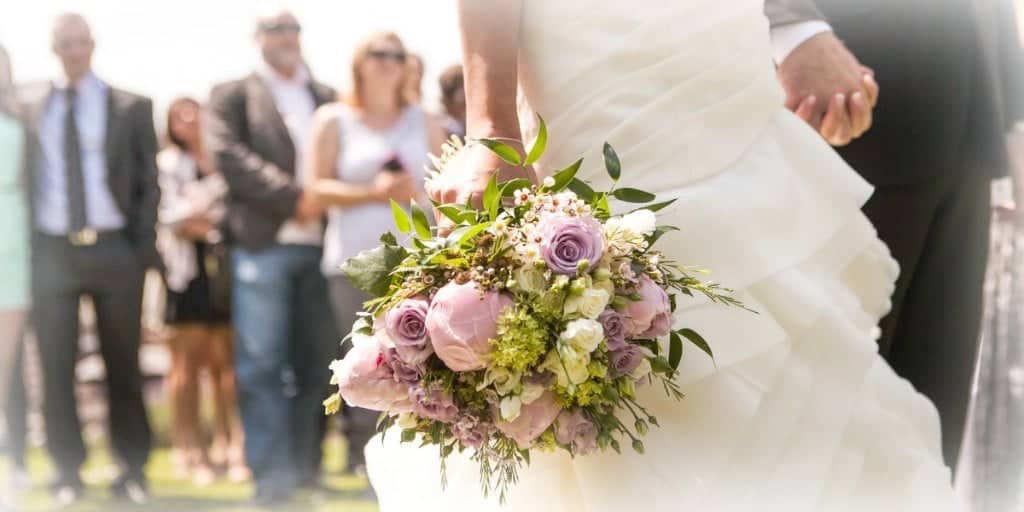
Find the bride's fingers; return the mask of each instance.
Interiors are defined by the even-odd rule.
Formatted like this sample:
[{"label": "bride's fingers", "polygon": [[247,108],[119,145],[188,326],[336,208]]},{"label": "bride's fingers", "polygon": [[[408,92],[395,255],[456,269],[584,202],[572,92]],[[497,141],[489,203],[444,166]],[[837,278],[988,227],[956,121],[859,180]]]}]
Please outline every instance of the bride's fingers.
[{"label": "bride's fingers", "polygon": [[856,139],[863,135],[871,126],[873,121],[872,116],[872,111],[867,101],[862,93],[858,92],[851,96],[849,106],[852,129],[851,138]]},{"label": "bride's fingers", "polygon": [[835,95],[831,100],[827,109],[820,128],[820,133],[825,140],[834,145],[841,144],[844,127],[848,122],[846,118],[846,106],[845,95],[840,93]]},{"label": "bride's fingers", "polygon": [[864,68],[865,70],[862,81],[869,105],[873,108],[877,105],[880,89],[878,84],[874,77],[874,71],[869,68]]}]

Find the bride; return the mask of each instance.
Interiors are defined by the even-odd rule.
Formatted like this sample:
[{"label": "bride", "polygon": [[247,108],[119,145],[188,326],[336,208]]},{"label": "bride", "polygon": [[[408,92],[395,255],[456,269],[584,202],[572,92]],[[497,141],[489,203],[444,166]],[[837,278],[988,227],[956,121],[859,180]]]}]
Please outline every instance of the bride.
[{"label": "bride", "polygon": [[[586,162],[578,175],[601,189],[609,187],[599,157],[604,140],[620,150],[625,185],[657,192],[660,200],[679,198],[661,214],[661,222],[683,228],[660,241],[663,251],[680,261],[707,266],[759,315],[693,301],[681,304],[676,316],[709,337],[716,351],[716,365],[696,352],[685,353],[679,379],[687,398],[677,403],[652,385],[639,392],[662,424],[646,436],[647,453],[600,454],[572,459],[565,453],[536,454],[504,506],[481,496],[476,465],[466,455],[449,458],[447,489],[441,487],[436,449],[400,443],[396,431],[367,445],[368,472],[384,512],[470,510],[622,512],[729,511],[940,511],[955,508],[949,472],[941,460],[938,416],[932,405],[895,374],[876,353],[874,326],[887,310],[897,267],[859,209],[872,191],[816,134],[785,109],[772,67],[762,0],[617,0],[599,3],[582,0],[461,0],[459,9],[465,60],[469,137],[521,137],[516,96],[520,89],[532,109],[546,118],[552,138],[537,170],[558,169],[583,154]],[[499,162],[484,147],[470,146],[432,186],[435,199],[452,203],[480,193]],[[502,168],[502,180],[531,171]]]}]

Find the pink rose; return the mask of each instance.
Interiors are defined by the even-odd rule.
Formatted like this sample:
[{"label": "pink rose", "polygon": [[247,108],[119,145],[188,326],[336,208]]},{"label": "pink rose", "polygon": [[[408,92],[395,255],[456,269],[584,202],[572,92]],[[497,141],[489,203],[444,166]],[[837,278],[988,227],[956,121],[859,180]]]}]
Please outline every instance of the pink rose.
[{"label": "pink rose", "polygon": [[433,350],[427,337],[427,331],[425,325],[425,320],[428,309],[428,301],[422,297],[413,297],[402,301],[384,313],[384,322],[385,328],[399,355],[404,362],[414,365],[423,364],[433,352]]},{"label": "pink rose", "polygon": [[519,417],[510,422],[498,422],[497,428],[506,435],[515,440],[523,447],[529,446],[532,441],[541,435],[551,426],[562,410],[556,403],[554,393],[548,391],[529,404],[522,405]]},{"label": "pink rose", "polygon": [[671,332],[673,317],[670,311],[665,311],[655,316],[648,330],[638,336],[641,339],[654,339],[666,336]]},{"label": "pink rose", "polygon": [[653,326],[660,330],[667,319],[671,325],[671,306],[667,292],[645,274],[640,277],[636,292],[640,299],[636,301],[627,300],[622,313],[627,325],[627,337],[632,338],[644,338],[652,328],[656,318],[663,314],[664,318],[658,319],[659,325]]},{"label": "pink rose", "polygon": [[341,361],[336,361],[331,367],[339,387],[340,394],[349,405],[373,410],[395,412],[409,412],[412,408],[409,398],[409,386],[395,381],[392,370],[385,362],[385,357],[380,342],[375,338],[363,337],[346,355]]},{"label": "pink rose", "polygon": [[513,305],[512,299],[505,295],[490,291],[481,293],[473,283],[459,284],[451,282],[440,289],[434,296],[426,317],[426,326],[434,351],[449,369],[458,372],[471,371],[484,368],[491,349],[489,341],[497,335],[497,322],[503,311]]},{"label": "pink rose", "polygon": [[556,440],[560,443],[571,447],[573,455],[587,455],[595,451],[597,447],[598,427],[587,418],[581,409],[577,408],[570,411],[562,411],[557,419],[555,433]]}]

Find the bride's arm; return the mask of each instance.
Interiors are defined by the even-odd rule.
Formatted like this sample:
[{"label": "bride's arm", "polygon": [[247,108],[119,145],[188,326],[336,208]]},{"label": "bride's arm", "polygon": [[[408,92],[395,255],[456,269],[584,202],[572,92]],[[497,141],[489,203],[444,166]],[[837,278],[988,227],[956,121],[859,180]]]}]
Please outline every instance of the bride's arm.
[{"label": "bride's arm", "polygon": [[[480,138],[506,138],[518,141],[521,137],[516,101],[518,77],[518,58],[521,4],[520,0],[458,0],[459,25],[462,37],[465,87],[467,107],[467,139]],[[532,170],[506,165],[481,144],[471,144],[447,165],[441,176],[431,181],[428,188],[432,199],[440,203],[463,203],[469,198],[478,203],[493,173],[497,171],[501,181],[522,177],[535,181]],[[504,141],[509,144],[522,152],[522,144],[518,142]]]},{"label": "bride's arm", "polygon": [[459,22],[462,38],[465,88],[467,101],[467,136],[472,137],[505,137],[519,139],[521,135],[516,103],[521,6],[521,0],[458,0]]}]

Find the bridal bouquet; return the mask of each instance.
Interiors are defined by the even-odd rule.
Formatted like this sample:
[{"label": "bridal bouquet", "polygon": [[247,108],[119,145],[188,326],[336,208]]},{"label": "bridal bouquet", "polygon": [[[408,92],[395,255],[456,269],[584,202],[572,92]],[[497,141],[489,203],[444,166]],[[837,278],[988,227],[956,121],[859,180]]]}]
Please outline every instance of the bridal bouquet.
[{"label": "bridal bouquet", "polygon": [[[575,176],[582,159],[534,186],[526,180],[490,181],[479,208],[455,204],[436,205],[455,227],[443,236],[433,232],[423,211],[413,204],[409,211],[392,202],[398,231],[411,237],[407,248],[390,233],[381,238],[382,245],[347,262],[342,271],[359,288],[373,295],[351,333],[353,346],[344,359],[331,364],[338,391],[324,403],[329,414],[338,410],[342,400],[353,406],[382,411],[379,429],[401,428],[401,441],[437,446],[442,463],[451,453],[469,448],[480,467],[483,492],[497,489],[503,497],[533,450],[564,450],[577,457],[608,448],[620,452],[623,443],[642,454],[642,435],[658,423],[637,397],[636,386],[656,384],[677,400],[683,395],[674,381],[686,340],[713,358],[710,346],[696,331],[672,326],[679,295],[702,294],[720,304],[741,305],[725,289],[692,276],[700,271],[678,265],[655,249],[660,236],[676,228],[658,225],[655,213],[672,202],[650,204],[656,196],[640,190],[616,186],[621,173],[616,151],[604,145],[604,164],[614,183],[611,191],[597,192]],[[512,165],[530,165],[543,153],[548,135],[541,120],[539,134],[525,158],[500,140],[476,139]],[[439,173],[463,145],[455,138],[433,162]],[[622,203],[648,204],[622,214],[615,214],[611,206]]]}]

